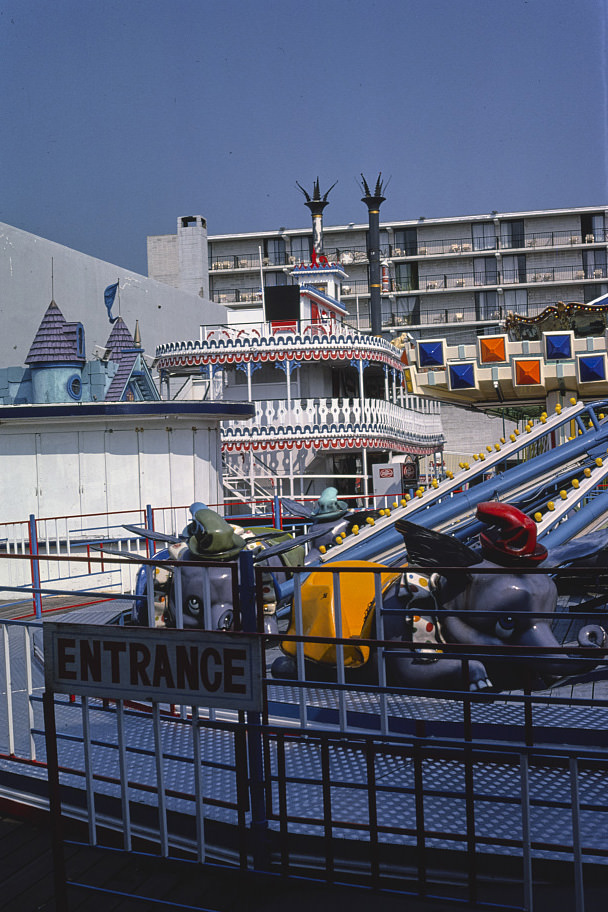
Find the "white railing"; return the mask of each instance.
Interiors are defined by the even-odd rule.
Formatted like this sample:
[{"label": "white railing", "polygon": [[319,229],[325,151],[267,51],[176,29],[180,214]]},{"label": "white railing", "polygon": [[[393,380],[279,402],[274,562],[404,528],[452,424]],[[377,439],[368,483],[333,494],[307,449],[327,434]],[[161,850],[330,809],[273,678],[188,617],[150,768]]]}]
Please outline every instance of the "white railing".
[{"label": "white railing", "polygon": [[[222,430],[223,442],[249,437],[320,439],[328,435],[364,435],[385,436],[404,443],[415,443],[440,446],[443,440],[440,412],[437,403],[426,404],[419,410],[405,408],[383,400],[369,399],[365,400],[353,399],[314,399],[270,400],[255,403],[256,411],[255,417],[246,422],[224,422]],[[422,403],[421,397],[410,397]]]},{"label": "white railing", "polygon": [[270,323],[252,323],[237,327],[227,326],[201,327],[200,339],[164,343],[156,348],[156,356],[162,369],[171,369],[171,359],[198,359],[221,353],[237,355],[241,353],[250,357],[253,352],[257,355],[278,353],[284,350],[302,352],[305,358],[307,352],[320,352],[326,350],[346,350],[349,358],[363,357],[371,353],[378,359],[400,370],[403,366],[400,361],[401,351],[385,339],[360,332],[346,324],[324,324],[293,321],[293,326],[273,330]]}]

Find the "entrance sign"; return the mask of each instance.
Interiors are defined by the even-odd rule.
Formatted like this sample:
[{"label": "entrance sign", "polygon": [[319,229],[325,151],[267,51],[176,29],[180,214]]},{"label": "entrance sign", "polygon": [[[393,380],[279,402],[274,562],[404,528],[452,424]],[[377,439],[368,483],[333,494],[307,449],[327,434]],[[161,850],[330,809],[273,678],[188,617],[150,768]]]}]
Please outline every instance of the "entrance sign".
[{"label": "entrance sign", "polygon": [[262,661],[260,639],[250,635],[218,632],[60,623],[43,624],[46,687],[56,692],[119,699],[134,699],[258,711],[262,710]]}]

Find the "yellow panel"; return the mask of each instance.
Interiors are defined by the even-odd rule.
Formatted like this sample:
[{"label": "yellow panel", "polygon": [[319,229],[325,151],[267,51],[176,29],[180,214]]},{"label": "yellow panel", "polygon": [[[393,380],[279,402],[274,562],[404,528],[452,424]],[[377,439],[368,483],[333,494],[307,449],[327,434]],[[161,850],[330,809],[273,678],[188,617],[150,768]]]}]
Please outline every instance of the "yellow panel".
[{"label": "yellow panel", "polygon": [[[374,617],[375,587],[375,573],[349,573],[345,571],[339,574],[343,639],[368,638]],[[313,571],[302,585],[302,610],[303,618],[302,631],[305,636],[336,638],[333,584],[333,574],[326,572]],[[336,646],[330,643],[317,643],[305,642],[304,653],[306,658],[319,663],[336,665]],[[368,646],[358,645],[344,645],[344,663],[346,667],[355,667],[365,664],[369,657],[370,650]],[[384,568],[381,564],[364,561],[343,561],[338,566],[349,567],[367,567],[371,570]],[[401,573],[387,572],[381,574],[383,592],[400,577]],[[286,654],[295,657],[297,644],[293,642],[282,641],[281,647]],[[294,614],[293,609],[288,634],[296,635]]]}]

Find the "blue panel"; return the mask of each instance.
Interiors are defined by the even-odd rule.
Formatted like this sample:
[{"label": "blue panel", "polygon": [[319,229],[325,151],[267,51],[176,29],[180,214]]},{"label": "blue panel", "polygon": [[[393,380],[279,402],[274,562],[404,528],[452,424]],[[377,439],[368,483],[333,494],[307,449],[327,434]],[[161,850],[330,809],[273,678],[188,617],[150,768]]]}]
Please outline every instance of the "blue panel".
[{"label": "blue panel", "polygon": [[603,355],[595,355],[591,356],[581,356],[579,359],[579,373],[581,382],[593,382],[604,381],[606,378],[605,364]]},{"label": "blue panel", "polygon": [[469,362],[463,364],[449,365],[449,381],[450,389],[468,389],[475,388],[475,375],[473,363]]},{"label": "blue panel", "polygon": [[546,340],[546,352],[547,360],[551,360],[568,359],[572,357],[571,348],[571,337],[568,335],[551,335],[547,334],[545,338]]},{"label": "blue panel", "polygon": [[443,351],[443,342],[438,341],[434,342],[418,342],[419,362],[419,367],[444,367],[445,361]]}]

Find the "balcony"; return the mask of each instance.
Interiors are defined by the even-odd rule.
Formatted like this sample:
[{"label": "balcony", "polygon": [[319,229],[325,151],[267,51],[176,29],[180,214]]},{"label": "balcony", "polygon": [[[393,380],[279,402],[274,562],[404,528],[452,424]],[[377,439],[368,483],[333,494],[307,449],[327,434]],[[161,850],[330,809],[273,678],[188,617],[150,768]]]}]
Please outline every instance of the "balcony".
[{"label": "balcony", "polygon": [[300,399],[259,401],[255,403],[256,416],[248,422],[222,422],[222,444],[224,448],[263,445],[282,448],[292,442],[301,446],[331,446],[333,442],[352,440],[351,448],[360,449],[363,441],[372,439],[389,441],[395,449],[413,445],[431,451],[442,444],[443,436],[438,403],[426,401],[419,397],[407,396],[403,407],[383,400],[367,399]]},{"label": "balcony", "polygon": [[[491,251],[545,249],[608,244],[608,229],[603,228],[584,235],[577,229],[556,231],[530,232],[523,234],[501,234],[482,239],[468,237],[437,239],[425,239],[422,232],[417,244],[397,245],[381,245],[380,256],[385,259],[406,259],[410,258],[468,256]],[[209,268],[212,273],[240,270],[259,270],[260,260],[258,251],[237,254],[221,254],[210,258]],[[354,245],[342,247],[325,245],[324,252],[330,261],[339,263],[345,267],[369,263],[366,245]],[[287,253],[274,253],[262,257],[262,266],[271,268],[298,265],[311,259]]]}]

